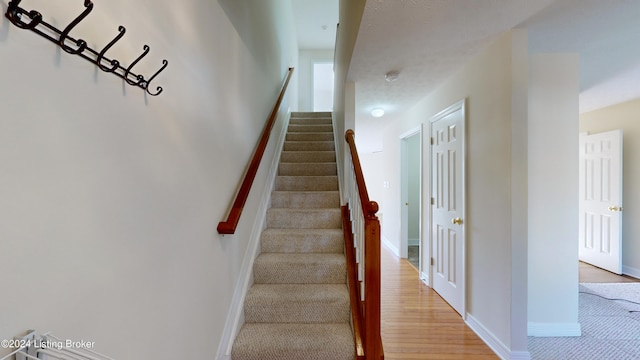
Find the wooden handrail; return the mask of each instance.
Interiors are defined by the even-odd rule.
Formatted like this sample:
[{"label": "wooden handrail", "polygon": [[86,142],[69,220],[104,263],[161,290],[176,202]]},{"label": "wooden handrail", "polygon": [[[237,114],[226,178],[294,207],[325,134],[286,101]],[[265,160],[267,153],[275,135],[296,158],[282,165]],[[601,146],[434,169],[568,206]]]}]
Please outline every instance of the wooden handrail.
[{"label": "wooden handrail", "polygon": [[375,217],[375,215],[378,211],[379,207],[377,203],[369,200],[368,192],[366,186],[355,142],[354,132],[351,128],[345,132],[345,139],[349,146],[352,161],[353,161],[354,170],[357,183],[357,188],[358,190],[362,208],[367,217]]},{"label": "wooden handrail", "polygon": [[[344,229],[347,262],[352,312],[359,312],[352,318],[354,329],[354,338],[356,346],[356,354],[358,359],[377,360],[384,360],[384,354],[381,336],[381,289],[380,268],[381,260],[380,247],[381,243],[380,222],[376,215],[379,209],[378,204],[374,201],[370,201],[355,142],[353,130],[348,130],[344,136],[349,146],[353,169],[353,174],[361,204],[349,204],[353,206],[361,206],[364,223],[363,229],[364,233],[359,235],[360,238],[364,237],[364,254],[360,253],[364,261],[364,301],[362,301],[359,283],[355,275],[355,259],[352,228],[350,220],[351,216],[348,206],[343,207],[343,225]],[[365,351],[362,355],[359,353],[360,347]],[[354,295],[357,301],[354,305]]]},{"label": "wooden handrail", "polygon": [[294,69],[290,67],[281,88],[278,98],[268,119],[250,163],[239,190],[236,195],[226,221],[220,222],[217,227],[218,234],[234,234],[254,180],[256,175],[270,137],[271,131],[276,120],[279,109],[283,99]]}]

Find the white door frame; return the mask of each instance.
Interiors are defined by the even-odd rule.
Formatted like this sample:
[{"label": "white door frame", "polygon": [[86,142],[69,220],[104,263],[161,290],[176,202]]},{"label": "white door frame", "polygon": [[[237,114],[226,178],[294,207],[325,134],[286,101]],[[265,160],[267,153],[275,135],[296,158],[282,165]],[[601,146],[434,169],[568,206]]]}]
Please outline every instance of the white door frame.
[{"label": "white door frame", "polygon": [[[461,125],[462,139],[462,158],[460,159],[462,168],[461,179],[462,180],[461,207],[463,222],[461,226],[461,233],[463,238],[462,245],[462,262],[461,285],[462,289],[461,310],[460,312],[463,320],[466,320],[466,295],[467,291],[466,274],[466,226],[468,217],[466,211],[466,120],[467,116],[466,111],[466,98],[457,102],[436,114],[429,119],[428,134],[428,142],[432,144],[433,132],[432,127],[433,123],[447,116],[455,113],[460,110],[463,119]],[[431,202],[434,197],[432,184],[433,170],[432,150],[430,146],[426,155],[428,166],[428,177],[426,194],[428,194],[427,200],[428,206],[428,226],[427,231],[428,241],[429,257],[426,276],[427,276],[426,283],[433,288],[434,271],[433,260],[434,255],[432,252],[434,239],[432,230],[433,224],[433,213],[431,207]]]},{"label": "white door frame", "polygon": [[[409,171],[408,164],[408,151],[407,140],[413,136],[422,134],[422,126],[418,126],[400,135],[401,151],[401,205],[401,232],[399,253],[401,258],[408,258],[408,206],[405,205],[408,203],[408,175]],[[423,195],[422,186],[420,186],[419,226],[420,228],[419,232],[420,238],[421,248],[422,250],[422,203],[423,205],[422,196]],[[420,165],[422,168],[422,136],[420,139]],[[423,261],[420,261],[420,273]],[[420,184],[422,184],[422,177],[420,180]],[[420,178],[422,173],[420,170]]]}]

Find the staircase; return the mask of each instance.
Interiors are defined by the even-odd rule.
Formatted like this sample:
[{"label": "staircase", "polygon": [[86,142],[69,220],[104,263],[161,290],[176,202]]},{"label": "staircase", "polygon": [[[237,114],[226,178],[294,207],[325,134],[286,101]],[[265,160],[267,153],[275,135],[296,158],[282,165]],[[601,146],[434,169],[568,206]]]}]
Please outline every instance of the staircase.
[{"label": "staircase", "polygon": [[346,283],[346,268],[335,151],[330,113],[292,113],[270,207],[267,213],[267,227],[261,236],[261,253],[254,262],[254,285],[249,289],[244,306],[245,323],[236,338],[232,350],[232,360],[266,360],[271,359],[290,360],[351,360],[356,357],[351,324],[349,294]]}]

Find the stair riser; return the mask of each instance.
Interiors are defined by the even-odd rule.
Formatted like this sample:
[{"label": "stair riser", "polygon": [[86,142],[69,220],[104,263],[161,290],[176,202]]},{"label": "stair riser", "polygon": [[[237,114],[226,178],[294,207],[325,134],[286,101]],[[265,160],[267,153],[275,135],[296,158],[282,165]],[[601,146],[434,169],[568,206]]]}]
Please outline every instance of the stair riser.
[{"label": "stair riser", "polygon": [[330,118],[318,117],[319,118],[311,117],[303,117],[299,118],[291,118],[289,124],[290,125],[332,125],[332,119]]},{"label": "stair riser", "polygon": [[342,222],[340,211],[339,209],[328,209],[320,211],[315,211],[311,212],[280,209],[271,209],[267,211],[267,228],[290,229],[336,229],[341,228]]},{"label": "stair riser", "polygon": [[285,141],[283,151],[335,151],[334,141],[318,141],[320,142],[312,141]]},{"label": "stair riser", "polygon": [[323,133],[286,133],[286,141],[333,141],[334,137],[333,133],[329,132]]},{"label": "stair riser", "polygon": [[281,157],[281,162],[308,163],[336,162],[336,156],[334,151],[283,151]]},{"label": "stair riser", "polygon": [[330,112],[292,112],[291,114],[291,118],[330,118],[332,117],[332,113]]},{"label": "stair riser", "polygon": [[331,162],[329,163],[281,163],[279,166],[279,170],[278,175],[283,176],[333,176],[337,175],[337,168],[336,163]]},{"label": "stair riser", "polygon": [[310,242],[302,238],[297,238],[289,240],[279,238],[271,239],[263,236],[261,246],[261,251],[265,253],[269,252],[288,253],[298,253],[302,252],[309,253],[335,253],[343,251],[344,247],[342,239],[329,238],[314,242]]},{"label": "stair riser", "polygon": [[346,324],[245,324],[236,338],[231,355],[232,360],[355,360],[353,336],[350,326],[347,322]]},{"label": "stair riser", "polygon": [[340,287],[333,285],[290,285],[256,285],[249,292],[245,301],[245,321],[251,323],[332,323],[349,322],[350,307],[349,294],[346,286]]},{"label": "stair riser", "polygon": [[258,261],[259,257],[254,264],[254,278],[256,284],[344,284],[346,277],[346,266],[344,262],[306,262],[284,261],[278,264]]},{"label": "stair riser", "polygon": [[334,131],[332,125],[309,125],[293,124],[288,126],[288,132],[297,133],[307,133],[328,132]]},{"label": "stair riser", "polygon": [[277,176],[275,188],[276,191],[338,191],[338,181],[337,176],[318,176],[320,177],[312,176],[301,177],[283,176]]},{"label": "stair riser", "polygon": [[300,192],[276,191],[272,193],[271,200],[271,207],[274,208],[306,209],[319,208],[338,208],[340,205],[339,193],[337,191],[317,192]]}]

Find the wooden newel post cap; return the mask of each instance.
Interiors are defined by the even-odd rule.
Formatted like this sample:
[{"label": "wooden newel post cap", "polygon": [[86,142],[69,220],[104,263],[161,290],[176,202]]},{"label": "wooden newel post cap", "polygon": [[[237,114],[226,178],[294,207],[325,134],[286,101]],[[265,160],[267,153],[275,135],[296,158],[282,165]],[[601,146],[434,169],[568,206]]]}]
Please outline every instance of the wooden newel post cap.
[{"label": "wooden newel post cap", "polygon": [[368,204],[367,208],[367,212],[369,216],[375,216],[375,214],[379,211],[379,207],[378,203],[374,201],[370,201]]},{"label": "wooden newel post cap", "polygon": [[348,141],[351,136],[352,138],[355,134],[353,130],[352,129],[348,129],[345,134],[345,139]]}]

